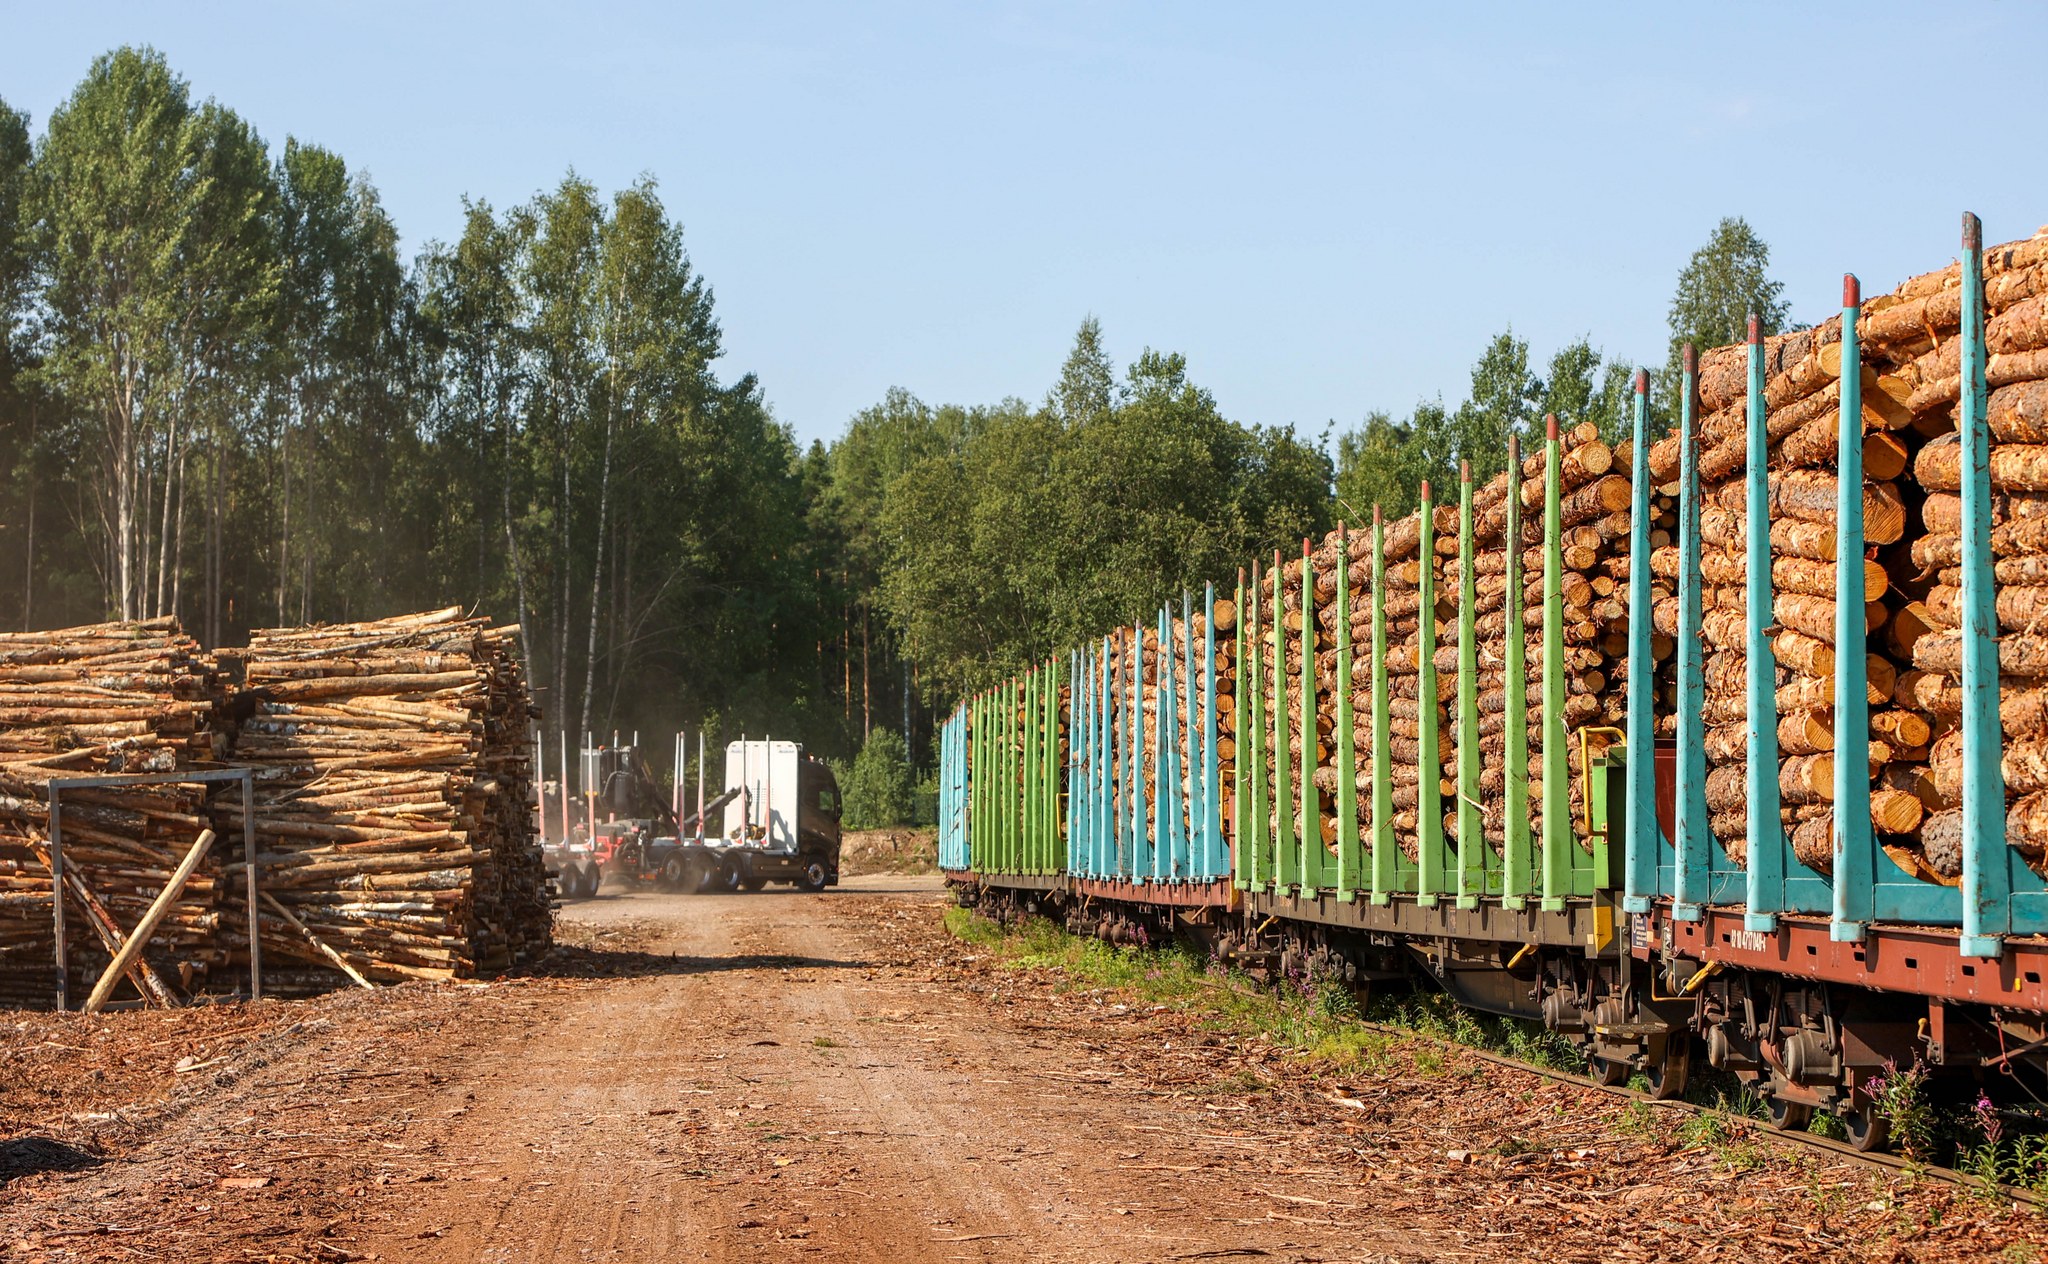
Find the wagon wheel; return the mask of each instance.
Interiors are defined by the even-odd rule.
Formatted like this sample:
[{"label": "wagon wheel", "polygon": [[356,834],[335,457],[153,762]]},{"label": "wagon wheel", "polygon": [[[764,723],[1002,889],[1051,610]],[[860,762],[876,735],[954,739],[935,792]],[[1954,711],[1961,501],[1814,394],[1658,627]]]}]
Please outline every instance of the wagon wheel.
[{"label": "wagon wheel", "polygon": [[1849,1144],[1859,1152],[1870,1153],[1885,1150],[1889,1143],[1889,1122],[1868,1102],[1847,1108],[1840,1116],[1846,1132]]},{"label": "wagon wheel", "polygon": [[1793,1131],[1805,1129],[1809,1125],[1814,1114],[1814,1109],[1810,1104],[1794,1101],[1781,1097],[1773,1096],[1768,1101],[1767,1106],[1770,1124],[1775,1129],[1782,1131]]},{"label": "wagon wheel", "polygon": [[1670,1100],[1678,1098],[1684,1093],[1689,1076],[1692,1048],[1692,1041],[1688,1033],[1680,1032],[1666,1037],[1662,1055],[1648,1060],[1645,1073],[1649,1083],[1649,1095],[1655,1100]]}]

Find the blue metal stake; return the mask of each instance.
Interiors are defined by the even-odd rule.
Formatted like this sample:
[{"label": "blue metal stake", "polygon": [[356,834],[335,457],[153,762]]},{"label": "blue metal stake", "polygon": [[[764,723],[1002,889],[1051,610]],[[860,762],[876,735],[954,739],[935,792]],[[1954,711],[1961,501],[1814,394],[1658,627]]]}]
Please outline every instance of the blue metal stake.
[{"label": "blue metal stake", "polygon": [[1862,941],[1875,904],[1875,839],[1871,819],[1865,605],[1862,566],[1864,555],[1861,364],[1858,328],[1861,289],[1852,274],[1844,278],[1839,399],[1836,583],[1834,828],[1833,833],[1834,906],[1830,934],[1833,942]]}]

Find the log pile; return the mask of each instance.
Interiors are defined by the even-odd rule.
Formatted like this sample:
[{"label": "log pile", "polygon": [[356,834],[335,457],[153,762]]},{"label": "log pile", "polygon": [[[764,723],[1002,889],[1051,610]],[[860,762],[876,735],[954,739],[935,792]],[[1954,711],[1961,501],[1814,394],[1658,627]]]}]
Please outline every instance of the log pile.
[{"label": "log pile", "polygon": [[[1870,681],[1872,822],[1886,851],[1907,874],[1952,885],[1960,880],[1959,485],[1956,406],[1960,389],[1961,272],[1955,266],[1916,278],[1859,306],[1861,414],[1866,554],[1837,557],[1835,475],[1844,366],[1841,320],[1765,340],[1775,675],[1784,823],[1802,863],[1828,873],[1836,761],[1852,756],[1835,748],[1833,674],[1838,653],[1863,653]],[[1986,251],[1997,570],[2011,842],[2040,870],[2048,837],[2048,760],[2034,760],[2035,744],[2048,736],[2035,695],[2048,677],[2048,639],[2034,643],[2048,605],[2048,282],[2048,235]],[[1708,351],[1699,375],[1706,708],[1709,722],[1707,795],[1714,833],[1734,861],[1743,861],[1747,708],[1744,695],[1746,347]],[[1837,567],[1860,568],[1866,633],[1853,648],[1835,644]],[[1652,451],[1652,478],[1675,487],[1680,454],[1674,437]],[[1676,624],[1677,604],[1666,586],[1654,612],[1660,632]],[[1677,572],[1676,550],[1660,550],[1651,560],[1660,580]]]},{"label": "log pile", "polygon": [[[219,693],[215,668],[172,619],[106,624],[52,632],[0,634],[0,1005],[49,1005],[55,990],[48,782],[54,778],[171,771],[211,757],[208,723]],[[67,985],[73,998],[83,998],[114,954],[111,931],[134,926],[206,823],[203,787],[172,784],[68,791],[61,799],[63,862],[75,882],[67,909]],[[199,988],[222,957],[216,934],[221,877],[219,860],[210,858],[185,885],[144,956],[146,986],[185,993]]]},{"label": "log pile", "polygon": [[[534,715],[514,649],[517,631],[450,610],[369,622],[256,632],[248,649],[222,652],[224,666],[241,669],[244,689],[229,702],[228,762],[255,771],[259,878],[266,895],[258,927],[267,963],[297,968],[264,971],[280,987],[329,987],[343,974],[368,980],[441,979],[496,972],[532,959],[551,942],[552,902],[532,817],[530,724]],[[246,935],[240,909],[225,918]]]}]

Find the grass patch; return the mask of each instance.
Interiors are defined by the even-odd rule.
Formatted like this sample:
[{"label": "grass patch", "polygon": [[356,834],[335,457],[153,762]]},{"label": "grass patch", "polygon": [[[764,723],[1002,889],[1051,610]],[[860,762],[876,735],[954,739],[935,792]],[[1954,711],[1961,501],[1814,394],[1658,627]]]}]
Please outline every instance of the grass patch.
[{"label": "grass patch", "polygon": [[[1043,919],[1028,919],[1006,929],[963,909],[945,909],[945,926],[959,941],[987,951],[1000,969],[1055,971],[1071,985],[1128,993],[1135,1003],[1198,1014],[1199,1026],[1222,1036],[1260,1036],[1308,1061],[1341,1071],[1370,1071],[1386,1065],[1394,1039],[1357,1025],[1358,1008],[1349,990],[1327,982],[1311,992],[1277,994],[1258,988],[1244,975],[1217,975],[1200,954],[1180,944],[1148,949],[1113,946],[1096,939],[1074,935]],[[1271,1086],[1261,1080],[1247,1085],[1245,1091],[1262,1091]],[[1230,1091],[1219,1081],[1210,1091]]]}]

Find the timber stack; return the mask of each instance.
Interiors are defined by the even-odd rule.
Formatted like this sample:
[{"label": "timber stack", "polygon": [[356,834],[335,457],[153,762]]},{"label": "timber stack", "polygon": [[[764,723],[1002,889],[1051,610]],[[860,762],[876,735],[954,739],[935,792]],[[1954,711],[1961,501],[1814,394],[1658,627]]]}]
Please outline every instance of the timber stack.
[{"label": "timber stack", "polygon": [[[219,694],[216,668],[171,618],[42,632],[0,634],[0,966],[0,1005],[47,1005],[55,992],[48,782],[58,778],[174,771],[210,757],[209,722]],[[206,824],[203,788],[191,784],[71,790],[62,797],[62,859],[68,878],[66,969],[70,994],[82,998],[109,963],[125,929],[136,925]],[[181,889],[135,974],[141,984],[161,993],[195,991],[222,957],[216,933],[222,864],[212,852]]]},{"label": "timber stack", "polygon": [[534,714],[514,648],[517,631],[451,609],[378,621],[258,631],[247,649],[223,652],[224,665],[241,668],[243,689],[227,705],[236,725],[226,739],[228,761],[255,770],[259,879],[265,893],[258,927],[266,961],[298,968],[264,971],[280,990],[332,987],[340,973],[361,980],[442,979],[499,971],[533,959],[551,942],[552,901],[533,823],[529,735]]},{"label": "timber stack", "polygon": [[[1906,874],[1953,886],[1961,877],[1960,449],[1957,440],[1962,302],[1960,269],[1951,265],[1856,305],[1860,363],[1845,365],[1842,320],[1761,340],[1765,380],[1772,640],[1783,823],[1802,864],[1829,872],[1836,761],[1858,756],[1835,748],[1834,669],[1839,653],[1864,655],[1871,708],[1868,766],[1873,826],[1887,854]],[[2040,749],[2048,666],[2048,469],[2048,235],[1985,252],[1996,602],[1999,624],[2009,841],[2041,872],[2048,832],[2048,753]],[[1711,350],[1701,359],[1698,382],[1704,678],[1708,721],[1706,794],[1714,833],[1733,862],[1745,859],[1747,734],[1743,648],[1746,598],[1747,347]],[[1837,556],[1837,475],[1842,379],[1853,370],[1860,384],[1864,554]],[[1855,567],[1864,609],[1864,632],[1851,647],[1836,643],[1838,567]],[[1668,583],[1680,564],[1676,549],[1664,548],[1651,558],[1661,589],[1654,616],[1660,633],[1674,629],[1678,611]],[[1650,468],[1659,485],[1676,484],[1681,456],[1675,436],[1653,447]]]}]

